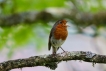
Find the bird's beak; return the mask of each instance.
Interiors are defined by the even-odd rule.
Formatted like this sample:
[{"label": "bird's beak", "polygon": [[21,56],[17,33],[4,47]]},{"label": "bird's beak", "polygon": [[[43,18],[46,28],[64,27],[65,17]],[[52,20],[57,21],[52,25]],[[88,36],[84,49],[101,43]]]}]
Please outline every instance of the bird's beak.
[{"label": "bird's beak", "polygon": [[66,21],[66,26],[69,27],[71,26],[67,23],[69,21]]},{"label": "bird's beak", "polygon": [[65,25],[68,27],[70,27],[70,25],[68,24]]}]

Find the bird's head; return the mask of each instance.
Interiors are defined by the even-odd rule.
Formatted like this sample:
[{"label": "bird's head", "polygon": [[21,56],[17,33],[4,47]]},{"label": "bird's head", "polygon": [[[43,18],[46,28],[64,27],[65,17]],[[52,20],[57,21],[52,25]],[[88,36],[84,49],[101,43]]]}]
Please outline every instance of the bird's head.
[{"label": "bird's head", "polygon": [[64,27],[69,27],[69,25],[68,25],[66,20],[62,19],[64,20],[59,20],[58,23],[59,24],[63,26]]}]

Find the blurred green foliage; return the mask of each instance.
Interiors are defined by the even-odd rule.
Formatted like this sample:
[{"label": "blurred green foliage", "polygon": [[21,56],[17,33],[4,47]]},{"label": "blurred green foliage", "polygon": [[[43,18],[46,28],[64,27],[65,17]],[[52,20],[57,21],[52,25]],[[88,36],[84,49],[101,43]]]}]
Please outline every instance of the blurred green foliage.
[{"label": "blurred green foliage", "polygon": [[5,0],[5,2],[3,4],[2,9],[2,13],[7,14],[15,13],[20,12],[31,11],[36,10],[40,11],[45,9],[49,7],[63,7],[64,5],[65,0]]},{"label": "blurred green foliage", "polygon": [[[106,1],[106,0],[67,0],[68,2],[72,2],[73,4],[77,9],[78,10],[81,12],[90,12],[94,13],[99,11],[103,11],[106,10],[106,3],[105,5]],[[71,8],[71,5],[70,6]]]}]

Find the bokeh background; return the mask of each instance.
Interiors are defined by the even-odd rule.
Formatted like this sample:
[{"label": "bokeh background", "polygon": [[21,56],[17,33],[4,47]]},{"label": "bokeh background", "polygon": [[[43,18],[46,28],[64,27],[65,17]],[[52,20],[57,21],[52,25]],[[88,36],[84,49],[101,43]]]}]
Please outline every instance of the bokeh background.
[{"label": "bokeh background", "polygon": [[[63,18],[67,20],[70,25],[69,29],[68,27],[68,32],[69,34],[66,41],[65,42],[62,46],[66,51],[90,51],[94,53],[101,54],[106,54],[106,28],[106,0],[0,0],[0,62],[16,59],[23,58],[27,58],[32,56],[48,54],[52,53],[52,51],[48,51],[48,40],[49,34],[53,24],[58,20]],[[93,68],[92,63],[91,63],[80,61],[76,60],[78,61],[73,61],[63,62],[59,63],[57,69],[53,71],[105,71],[106,71],[106,65],[104,64],[96,64]],[[48,68],[40,66],[36,66],[38,67],[30,67],[22,68],[22,71],[52,71]],[[10,71],[21,71],[21,69],[14,69]],[[62,50],[60,48],[58,52],[62,52]]]}]

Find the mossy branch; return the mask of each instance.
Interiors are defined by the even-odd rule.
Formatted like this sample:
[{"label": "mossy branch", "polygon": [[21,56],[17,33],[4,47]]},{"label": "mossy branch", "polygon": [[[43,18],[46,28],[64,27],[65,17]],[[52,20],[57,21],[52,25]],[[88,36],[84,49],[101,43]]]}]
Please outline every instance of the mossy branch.
[{"label": "mossy branch", "polygon": [[94,66],[95,63],[104,63],[105,65],[106,61],[106,55],[101,55],[97,54],[87,51],[88,52],[82,51],[71,51],[73,52],[59,53],[55,55],[57,56],[52,56],[51,54],[47,55],[43,55],[35,56],[23,59],[21,59],[11,60],[0,63],[0,71],[8,71],[12,69],[18,68],[29,67],[40,66],[44,66],[49,68],[53,70],[57,68],[57,64],[61,62],[62,61],[78,60],[81,60],[87,62],[92,62]]}]

